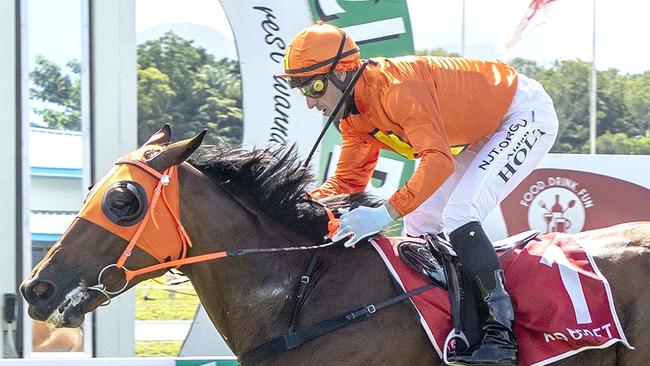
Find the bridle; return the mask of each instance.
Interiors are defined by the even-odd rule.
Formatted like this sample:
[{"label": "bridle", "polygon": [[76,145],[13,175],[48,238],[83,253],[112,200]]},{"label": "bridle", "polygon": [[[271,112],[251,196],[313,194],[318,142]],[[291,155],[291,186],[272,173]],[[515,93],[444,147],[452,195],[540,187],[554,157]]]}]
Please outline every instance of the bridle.
[{"label": "bridle", "polygon": [[[312,250],[326,247],[336,244],[330,240],[339,229],[339,221],[330,209],[323,204],[314,200],[310,201],[323,208],[328,217],[328,234],[323,244],[317,245],[296,247],[252,249],[243,249],[210,253],[186,258],[188,247],[192,247],[192,242],[180,219],[180,210],[176,214],[174,209],[170,206],[166,192],[171,182],[178,179],[176,164],[166,169],[162,173],[151,167],[141,160],[128,157],[121,157],[115,165],[130,165],[138,168],[152,176],[157,180],[153,195],[149,200],[145,215],[139,223],[136,231],[128,240],[128,245],[115,263],[105,266],[99,273],[96,285],[86,287],[87,289],[100,292],[107,297],[107,302],[101,305],[108,305],[112,297],[124,291],[134,277],[162,269],[177,268],[184,265],[247,254],[302,250]],[[159,201],[163,201],[165,210],[171,217],[177,229],[177,245],[180,249],[178,258],[167,261],[160,261],[160,263],[135,270],[128,269],[125,265],[126,260],[130,257],[134,247],[138,246],[146,252],[152,254],[138,244],[144,229],[150,221],[155,221],[155,214]],[[373,61],[365,60],[356,72],[347,86],[307,157],[304,163],[305,168],[309,163],[317,147],[326,131],[352,91],[367,65]],[[105,272],[113,267],[124,272],[125,281],[123,286],[115,291],[111,291],[101,282]],[[334,61],[328,71],[327,76],[331,75],[341,57],[346,37],[344,32]]]},{"label": "bridle", "polygon": [[[282,252],[304,250],[311,250],[323,248],[334,245],[331,239],[338,229],[338,220],[330,209],[317,202],[313,201],[324,209],[328,217],[328,235],[324,240],[324,244],[306,246],[275,248],[255,248],[232,250],[216,252],[195,256],[187,257],[188,250],[193,244],[180,219],[180,210],[177,214],[169,201],[168,192],[171,183],[178,180],[177,165],[169,167],[161,173],[140,160],[129,157],[121,157],[115,165],[129,165],[137,168],[156,179],[152,197],[148,201],[148,206],[145,214],[116,263],[105,266],[99,273],[96,285],[86,287],[86,289],[99,292],[108,298],[101,306],[109,305],[112,297],[119,294],[125,290],[133,278],[144,274],[164,269],[177,268],[185,265],[228,257],[232,257],[256,253]],[[125,265],[126,260],[131,256],[133,250],[136,246],[150,254],[147,249],[138,244],[142,237],[144,230],[150,222],[156,222],[156,216],[162,213],[168,214],[176,228],[177,238],[168,240],[176,240],[176,246],[179,253],[178,258],[134,270],[129,269]],[[105,274],[112,267],[123,271],[125,280],[124,284],[121,288],[111,291],[102,281]]]},{"label": "bridle", "polygon": [[[146,213],[129,239],[128,244],[116,262],[105,266],[99,273],[96,286],[85,286],[87,290],[97,291],[106,297],[106,301],[99,306],[107,306],[111,301],[112,297],[119,294],[126,289],[133,278],[140,275],[167,268],[178,268],[183,265],[248,254],[320,249],[337,244],[330,239],[338,229],[339,222],[328,208],[316,201],[312,201],[322,206],[329,217],[328,228],[329,232],[323,244],[310,246],[275,248],[254,248],[215,252],[197,256],[187,257],[188,247],[192,247],[192,241],[184,228],[180,219],[180,208],[177,213],[173,205],[169,203],[168,191],[178,180],[177,165],[171,166],[161,173],[140,160],[129,157],[122,157],[115,164],[133,167],[156,179],[152,197],[150,197]],[[428,284],[398,295],[378,303],[370,303],[316,323],[306,329],[298,331],[294,329],[295,321],[300,311],[300,307],[296,307],[292,315],[291,328],[288,333],[256,347],[241,357],[241,365],[256,365],[326,334],[351,325],[369,318],[377,311],[402,302],[434,287],[434,284]],[[156,209],[162,207],[175,225],[180,253],[178,258],[135,270],[128,269],[124,264],[131,255],[133,248],[137,246],[154,257],[157,257],[142,246],[139,241],[149,222],[156,222]],[[105,272],[114,267],[124,272],[125,283],[118,291],[111,291],[101,282]],[[308,286],[315,270],[318,256],[316,251],[296,290],[296,299],[306,296]],[[78,216],[83,217],[84,211],[90,206],[86,204]],[[104,182],[100,189],[112,182]],[[94,195],[90,200],[96,203]],[[93,207],[101,211],[102,207]]]}]

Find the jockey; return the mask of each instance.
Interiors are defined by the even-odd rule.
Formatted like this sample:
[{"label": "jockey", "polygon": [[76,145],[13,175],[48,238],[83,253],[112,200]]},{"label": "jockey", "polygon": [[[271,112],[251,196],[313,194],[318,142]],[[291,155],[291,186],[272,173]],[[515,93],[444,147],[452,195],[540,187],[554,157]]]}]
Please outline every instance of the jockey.
[{"label": "jockey", "polygon": [[[553,145],[558,129],[558,121],[552,101],[539,83],[515,71],[512,66],[498,61],[422,56],[368,59],[361,75],[337,116],[343,142],[335,173],[310,195],[317,199],[333,195],[364,191],[371,178],[381,149],[393,151],[409,159],[418,159],[419,163],[412,177],[380,207],[360,207],[341,216],[340,227],[333,240],[346,240],[348,247],[377,232],[403,216],[406,235],[417,236],[426,233],[447,233],[462,265],[466,295],[463,300],[463,328],[472,346],[451,355],[449,360],[459,364],[516,365],[518,349],[512,329],[515,311],[504,285],[504,275],[492,244],[480,223],[536,166]],[[320,22],[301,31],[290,43],[285,54],[283,77],[304,95],[308,108],[316,108],[328,117],[362,65],[357,44],[342,29]]]}]

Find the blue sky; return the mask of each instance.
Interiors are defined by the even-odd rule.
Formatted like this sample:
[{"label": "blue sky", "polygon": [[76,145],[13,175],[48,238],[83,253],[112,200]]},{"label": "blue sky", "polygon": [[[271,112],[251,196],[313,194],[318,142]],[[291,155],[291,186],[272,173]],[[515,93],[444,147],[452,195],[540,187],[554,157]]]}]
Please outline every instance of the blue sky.
[{"label": "blue sky", "polygon": [[[529,0],[466,0],[466,55],[471,57],[500,58],[506,60],[516,57],[524,57],[542,62],[569,59],[591,60],[592,0],[558,0],[552,4],[545,19],[546,23],[538,27],[527,37],[520,41],[511,53],[504,52],[503,47],[526,10]],[[650,49],[647,45],[650,34],[650,23],[646,18],[650,11],[650,2],[634,0],[621,0],[613,1],[597,0],[597,37],[596,62],[599,69],[614,68],[633,73],[650,70]],[[80,55],[81,0],[28,0],[28,38],[30,59],[35,53],[40,53],[60,63]],[[443,47],[449,51],[460,51],[462,0],[407,0],[410,11],[416,49]],[[159,24],[188,22],[208,26],[233,39],[228,22],[218,0],[136,0],[136,31],[140,32]]]}]

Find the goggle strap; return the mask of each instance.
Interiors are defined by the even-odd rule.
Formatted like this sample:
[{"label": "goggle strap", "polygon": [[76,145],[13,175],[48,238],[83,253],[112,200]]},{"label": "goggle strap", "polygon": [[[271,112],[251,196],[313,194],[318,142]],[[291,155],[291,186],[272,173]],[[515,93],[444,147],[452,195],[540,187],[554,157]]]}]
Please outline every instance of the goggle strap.
[{"label": "goggle strap", "polygon": [[335,68],[340,60],[341,59],[343,48],[344,50],[345,43],[347,36],[345,32],[343,32],[341,41],[336,55],[329,70],[328,71],[325,75],[325,78],[329,78],[330,75],[334,72]]}]

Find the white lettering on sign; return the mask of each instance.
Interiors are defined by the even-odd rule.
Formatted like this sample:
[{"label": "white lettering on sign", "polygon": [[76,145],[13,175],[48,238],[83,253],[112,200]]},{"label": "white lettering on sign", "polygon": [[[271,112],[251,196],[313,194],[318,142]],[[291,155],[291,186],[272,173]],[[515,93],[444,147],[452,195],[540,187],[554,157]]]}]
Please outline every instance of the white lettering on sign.
[{"label": "white lettering on sign", "polygon": [[553,334],[544,333],[544,337],[546,342],[549,343],[547,342],[558,340],[562,340],[566,342],[568,342],[568,338],[562,333],[561,332],[557,332]]},{"label": "white lettering on sign", "polygon": [[[576,329],[566,328],[566,332],[572,339],[576,340],[580,340],[584,338],[597,338],[606,337],[611,339],[613,336],[610,330],[611,326],[611,322],[598,327],[587,329]],[[561,332],[556,332],[551,334],[549,333],[544,333],[544,340],[547,342],[560,340],[568,342],[568,336]],[[605,332],[602,335],[601,332]]]},{"label": "white lettering on sign", "polygon": [[546,189],[546,184],[542,181],[537,181],[536,183],[532,184],[529,188],[527,192],[525,192],[520,203],[521,205],[526,207],[530,207],[530,204],[537,195],[538,194],[545,189]]},{"label": "white lettering on sign", "polygon": [[406,28],[402,17],[398,17],[396,18],[387,19],[341,28],[347,33],[358,43],[363,43],[378,39],[386,38],[396,36],[400,34],[406,33]]},{"label": "white lettering on sign", "polygon": [[561,280],[569,296],[573,306],[576,318],[578,324],[587,324],[592,322],[583,289],[582,288],[579,275],[576,269],[570,263],[562,249],[556,246],[548,246],[539,262],[551,268],[553,263],[557,263],[559,268]]}]

